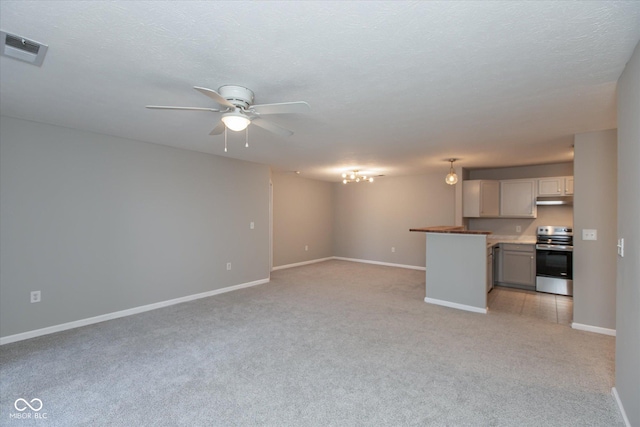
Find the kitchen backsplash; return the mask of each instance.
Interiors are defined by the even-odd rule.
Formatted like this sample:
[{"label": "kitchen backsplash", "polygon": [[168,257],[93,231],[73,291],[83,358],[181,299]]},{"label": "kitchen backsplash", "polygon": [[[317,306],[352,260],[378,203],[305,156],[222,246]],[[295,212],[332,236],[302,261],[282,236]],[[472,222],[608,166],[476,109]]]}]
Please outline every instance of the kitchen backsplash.
[{"label": "kitchen backsplash", "polygon": [[491,231],[494,235],[509,236],[535,236],[537,227],[541,225],[550,225],[573,226],[573,206],[538,206],[537,213],[537,218],[533,219],[489,218],[476,218],[468,220],[468,230],[484,230]]}]

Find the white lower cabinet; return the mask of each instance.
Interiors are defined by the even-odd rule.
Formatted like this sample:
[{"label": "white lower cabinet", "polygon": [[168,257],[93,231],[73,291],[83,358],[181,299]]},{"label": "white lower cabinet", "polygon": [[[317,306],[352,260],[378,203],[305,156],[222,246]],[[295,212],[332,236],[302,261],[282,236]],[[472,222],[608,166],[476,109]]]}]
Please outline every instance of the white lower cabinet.
[{"label": "white lower cabinet", "polygon": [[500,244],[500,255],[497,282],[501,285],[533,290],[535,289],[536,268],[535,263],[535,245],[529,244]]},{"label": "white lower cabinet", "polygon": [[487,250],[487,263],[486,274],[487,276],[486,281],[487,293],[491,291],[493,287],[494,279],[493,275],[494,265],[493,248],[489,247]]}]

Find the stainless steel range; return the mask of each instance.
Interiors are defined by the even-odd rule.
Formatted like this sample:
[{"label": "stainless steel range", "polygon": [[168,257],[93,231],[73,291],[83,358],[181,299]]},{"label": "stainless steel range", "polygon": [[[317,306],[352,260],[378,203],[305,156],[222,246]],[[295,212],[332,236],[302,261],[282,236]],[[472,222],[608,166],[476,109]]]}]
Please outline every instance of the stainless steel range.
[{"label": "stainless steel range", "polygon": [[536,291],[543,292],[573,296],[573,231],[571,227],[559,226],[539,226],[537,230],[536,257]]}]

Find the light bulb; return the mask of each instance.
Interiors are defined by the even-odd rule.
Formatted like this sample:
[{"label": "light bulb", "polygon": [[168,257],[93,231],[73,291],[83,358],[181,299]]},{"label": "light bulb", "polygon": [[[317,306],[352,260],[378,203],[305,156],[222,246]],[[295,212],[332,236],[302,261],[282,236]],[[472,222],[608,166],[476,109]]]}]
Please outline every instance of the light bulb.
[{"label": "light bulb", "polygon": [[448,175],[446,176],[445,181],[448,185],[455,185],[458,181],[458,177],[454,170],[453,165],[453,161],[454,163],[457,159],[451,158],[453,159],[449,159],[450,163],[450,170]]},{"label": "light bulb", "polygon": [[222,120],[227,128],[234,131],[240,131],[246,129],[250,122],[250,120],[243,116],[237,113],[228,113],[223,116]]},{"label": "light bulb", "polygon": [[458,178],[455,172],[450,172],[446,177],[445,181],[446,181],[447,184],[452,185],[456,184],[458,182]]}]

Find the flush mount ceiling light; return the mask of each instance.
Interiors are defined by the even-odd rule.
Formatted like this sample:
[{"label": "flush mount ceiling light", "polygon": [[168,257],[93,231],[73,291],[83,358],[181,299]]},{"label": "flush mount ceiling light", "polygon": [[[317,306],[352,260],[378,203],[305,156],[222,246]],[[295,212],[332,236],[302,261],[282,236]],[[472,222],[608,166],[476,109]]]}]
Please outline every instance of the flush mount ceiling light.
[{"label": "flush mount ceiling light", "polygon": [[453,162],[454,162],[458,159],[452,158],[448,160],[450,163],[450,170],[448,174],[445,179],[445,182],[450,185],[455,185],[458,181],[458,177],[454,170],[453,166]]},{"label": "flush mount ceiling light", "polygon": [[365,175],[361,175],[359,171],[355,170],[354,171],[350,171],[343,173],[342,172],[343,184],[346,184],[352,182],[357,182],[355,183],[364,182],[373,182],[374,178],[373,177],[369,177]]}]

